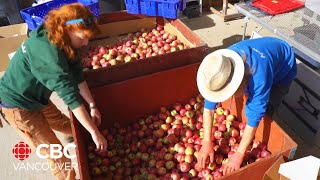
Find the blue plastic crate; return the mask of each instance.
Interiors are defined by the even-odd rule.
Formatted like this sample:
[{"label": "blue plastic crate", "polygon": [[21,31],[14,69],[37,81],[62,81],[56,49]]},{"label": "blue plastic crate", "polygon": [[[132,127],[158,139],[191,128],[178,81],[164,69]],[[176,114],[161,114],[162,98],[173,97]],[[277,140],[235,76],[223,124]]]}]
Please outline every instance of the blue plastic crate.
[{"label": "blue plastic crate", "polygon": [[38,27],[44,22],[44,18],[51,9],[57,8],[65,4],[73,3],[78,2],[86,6],[90,9],[94,16],[98,17],[99,15],[99,4],[98,0],[54,0],[39,5],[21,10],[20,13],[22,17],[25,21],[27,24],[29,29],[32,30]]},{"label": "blue plastic crate", "polygon": [[161,16],[167,18],[174,18],[174,19],[178,18],[179,13],[183,11],[185,9],[186,5],[186,0],[125,0],[127,12],[133,14],[144,14],[150,16]]}]

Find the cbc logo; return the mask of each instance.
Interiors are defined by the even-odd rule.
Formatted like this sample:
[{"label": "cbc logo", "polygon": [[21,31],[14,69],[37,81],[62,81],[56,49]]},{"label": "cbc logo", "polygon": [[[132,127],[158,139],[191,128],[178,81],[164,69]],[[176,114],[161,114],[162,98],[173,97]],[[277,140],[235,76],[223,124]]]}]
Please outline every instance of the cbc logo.
[{"label": "cbc logo", "polygon": [[[36,153],[38,157],[43,159],[50,158],[60,158],[64,155],[67,158],[71,159],[76,157],[76,155],[69,155],[68,150],[70,148],[76,148],[76,145],[71,143],[68,143],[63,149],[63,146],[59,144],[49,144],[51,145],[45,144],[41,144],[37,147],[36,152]],[[42,155],[40,152],[43,148],[46,152],[46,149],[49,150],[49,155]]]},{"label": "cbc logo", "polygon": [[13,155],[14,153],[15,158],[19,159],[20,160],[24,160],[28,158],[31,153],[31,149],[30,149],[29,145],[23,142],[20,142],[16,144],[12,150]]},{"label": "cbc logo", "polygon": [[[55,158],[60,158],[64,155],[67,158],[71,159],[76,157],[76,155],[71,155],[68,153],[68,149],[72,148],[76,148],[76,145],[71,143],[70,143],[63,147],[62,145],[58,144],[49,144],[51,145],[45,144],[40,144],[36,149],[36,153],[38,157],[44,159],[48,158],[52,158],[57,159]],[[16,158],[20,160],[24,160],[28,158],[31,153],[31,149],[30,149],[29,145],[23,142],[19,142],[19,143],[15,145],[15,146],[12,150],[12,152]],[[49,152],[47,153],[42,153],[42,151]]]}]

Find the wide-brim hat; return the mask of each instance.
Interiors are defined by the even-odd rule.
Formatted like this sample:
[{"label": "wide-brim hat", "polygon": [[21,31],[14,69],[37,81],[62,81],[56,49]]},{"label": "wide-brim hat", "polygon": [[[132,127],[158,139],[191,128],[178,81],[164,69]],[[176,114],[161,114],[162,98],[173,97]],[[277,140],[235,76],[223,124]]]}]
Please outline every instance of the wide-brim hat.
[{"label": "wide-brim hat", "polygon": [[200,92],[203,97],[208,100],[212,102],[222,102],[228,99],[236,92],[240,85],[243,79],[245,70],[244,66],[244,62],[240,55],[236,52],[232,50],[228,49],[221,49],[211,53],[206,56],[200,65],[197,74],[197,85]]}]

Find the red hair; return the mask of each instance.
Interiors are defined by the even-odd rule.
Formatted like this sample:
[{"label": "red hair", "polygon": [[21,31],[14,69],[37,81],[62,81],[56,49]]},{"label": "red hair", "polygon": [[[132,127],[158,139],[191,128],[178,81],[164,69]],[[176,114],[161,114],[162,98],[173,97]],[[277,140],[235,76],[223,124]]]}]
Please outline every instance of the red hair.
[{"label": "red hair", "polygon": [[79,3],[73,3],[71,4],[64,5],[59,8],[50,11],[45,18],[44,26],[48,31],[48,38],[51,43],[55,45],[59,48],[63,50],[66,55],[69,59],[74,59],[75,55],[74,49],[71,46],[71,42],[70,38],[67,33],[67,29],[72,32],[77,31],[84,32],[87,38],[91,38],[95,34],[99,32],[97,22],[92,23],[90,26],[86,26],[82,23],[73,24],[67,25],[65,24],[67,21],[82,18],[82,19],[93,18],[93,16],[89,8]]}]

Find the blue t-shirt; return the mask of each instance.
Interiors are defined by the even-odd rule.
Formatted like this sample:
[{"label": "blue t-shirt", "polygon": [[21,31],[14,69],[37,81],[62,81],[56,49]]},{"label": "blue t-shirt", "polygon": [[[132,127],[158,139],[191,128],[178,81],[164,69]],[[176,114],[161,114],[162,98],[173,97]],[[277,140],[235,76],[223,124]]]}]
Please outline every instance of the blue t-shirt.
[{"label": "blue t-shirt", "polygon": [[[279,39],[271,37],[262,37],[264,38],[253,39],[241,41],[227,48],[236,52],[244,58],[244,52],[247,57],[245,66],[251,70],[251,75],[248,82],[247,89],[248,98],[245,109],[245,114],[247,118],[247,124],[252,127],[257,127],[266,110],[271,88],[273,84],[290,84],[296,75],[297,71],[294,53],[290,45]],[[204,107],[208,109],[215,109],[217,103],[206,100]]]}]

